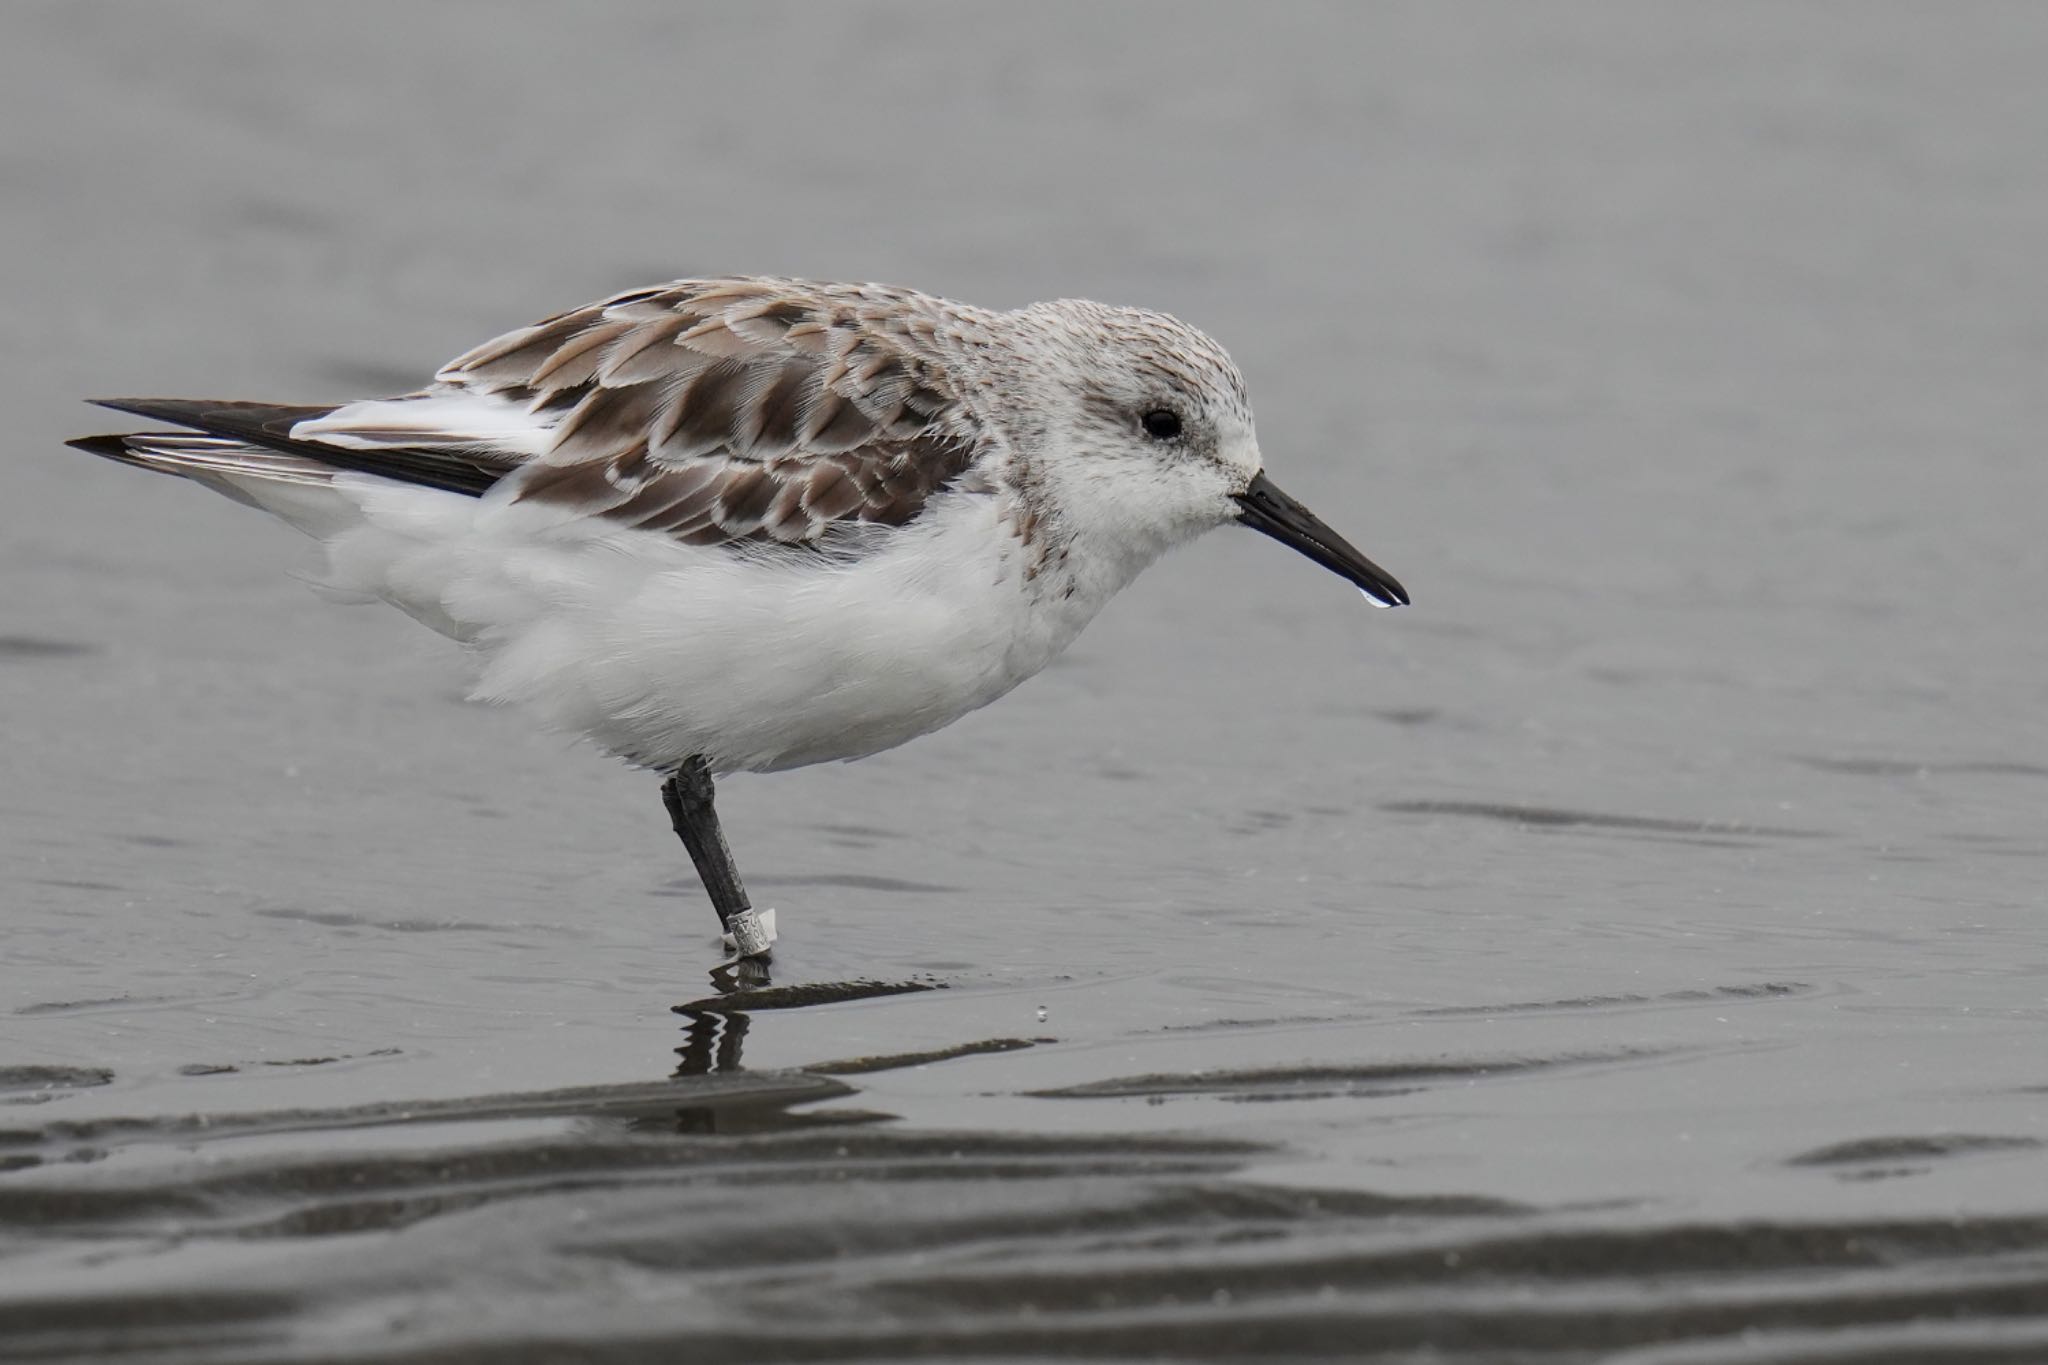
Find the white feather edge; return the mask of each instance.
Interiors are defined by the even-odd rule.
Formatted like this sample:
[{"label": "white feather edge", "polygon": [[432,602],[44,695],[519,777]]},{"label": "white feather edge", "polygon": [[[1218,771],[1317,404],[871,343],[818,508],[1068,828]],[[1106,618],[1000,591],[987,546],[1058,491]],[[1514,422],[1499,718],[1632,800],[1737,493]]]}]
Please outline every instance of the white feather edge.
[{"label": "white feather edge", "polygon": [[524,404],[496,395],[458,388],[437,387],[416,395],[351,402],[319,417],[296,423],[291,430],[292,439],[326,443],[343,449],[370,450],[404,447],[440,449],[482,449],[525,460],[539,459],[551,445],[554,418],[533,413]]}]

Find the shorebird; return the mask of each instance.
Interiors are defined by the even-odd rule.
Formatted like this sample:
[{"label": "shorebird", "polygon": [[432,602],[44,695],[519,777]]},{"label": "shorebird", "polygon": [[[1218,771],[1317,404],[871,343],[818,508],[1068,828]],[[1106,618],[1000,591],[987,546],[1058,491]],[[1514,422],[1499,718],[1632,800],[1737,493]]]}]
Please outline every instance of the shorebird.
[{"label": "shorebird", "polygon": [[1294,548],[1388,607],[1409,601],[1401,585],[1266,477],[1243,378],[1225,351],[1202,332],[1162,313],[1069,299],[998,312],[895,287],[736,276],[681,281],[619,294],[492,339],[445,365],[425,388],[397,397],[318,406],[181,399],[96,399],[101,405],[179,429],[81,437],[75,448],[194,481],[281,518],[321,543],[332,593],[389,603],[471,650],[479,699],[514,704],[662,777],[662,799],[739,957],[766,957],[773,929],[752,906],[714,811],[716,777],[864,757],[943,727],[1042,670],[1123,586],[1170,547],[1237,521]]}]

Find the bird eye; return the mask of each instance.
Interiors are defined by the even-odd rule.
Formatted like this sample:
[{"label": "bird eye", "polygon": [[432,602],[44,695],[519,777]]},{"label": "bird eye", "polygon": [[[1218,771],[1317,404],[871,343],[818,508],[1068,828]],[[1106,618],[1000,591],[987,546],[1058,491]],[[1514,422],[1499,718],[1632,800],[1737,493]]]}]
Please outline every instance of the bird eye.
[{"label": "bird eye", "polygon": [[1140,421],[1148,437],[1157,441],[1171,441],[1181,436],[1183,428],[1182,420],[1178,414],[1169,409],[1157,408],[1146,412]]}]

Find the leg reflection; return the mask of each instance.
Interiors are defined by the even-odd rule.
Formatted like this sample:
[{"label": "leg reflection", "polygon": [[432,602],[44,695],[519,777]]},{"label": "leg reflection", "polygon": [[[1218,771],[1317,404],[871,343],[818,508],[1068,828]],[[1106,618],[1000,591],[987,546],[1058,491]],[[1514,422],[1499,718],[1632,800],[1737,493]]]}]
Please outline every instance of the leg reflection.
[{"label": "leg reflection", "polygon": [[685,1045],[675,1049],[679,1062],[673,1076],[680,1077],[742,1071],[741,1057],[743,1041],[750,1024],[750,1016],[740,1012],[729,1013],[689,1010],[684,1012],[687,1022],[684,1028]]},{"label": "leg reflection", "polygon": [[756,989],[770,985],[772,981],[769,962],[758,958],[740,958],[722,964],[710,970],[708,974],[714,990],[722,995],[745,989]]}]

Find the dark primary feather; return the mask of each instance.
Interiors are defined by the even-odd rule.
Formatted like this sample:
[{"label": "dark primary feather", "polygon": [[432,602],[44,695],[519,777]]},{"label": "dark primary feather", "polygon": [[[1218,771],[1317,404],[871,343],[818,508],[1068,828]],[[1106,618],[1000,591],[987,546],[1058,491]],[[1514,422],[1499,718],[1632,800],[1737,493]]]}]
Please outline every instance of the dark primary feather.
[{"label": "dark primary feather", "polygon": [[[278,405],[230,400],[148,399],[126,398],[92,400],[96,405],[307,458],[332,466],[478,497],[514,466],[509,462],[492,460],[486,456],[469,457],[439,450],[395,448],[372,450],[344,449],[322,443],[298,440],[289,434],[295,424],[333,411],[331,406]],[[81,445],[94,453],[109,454],[107,450]]]}]

